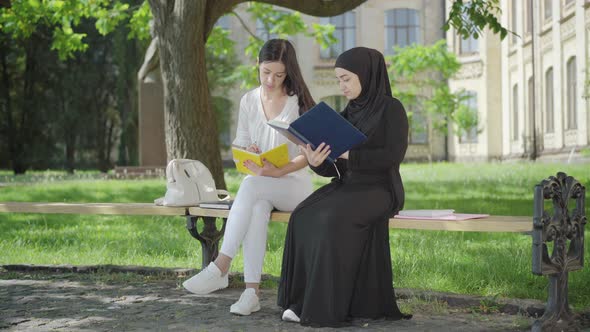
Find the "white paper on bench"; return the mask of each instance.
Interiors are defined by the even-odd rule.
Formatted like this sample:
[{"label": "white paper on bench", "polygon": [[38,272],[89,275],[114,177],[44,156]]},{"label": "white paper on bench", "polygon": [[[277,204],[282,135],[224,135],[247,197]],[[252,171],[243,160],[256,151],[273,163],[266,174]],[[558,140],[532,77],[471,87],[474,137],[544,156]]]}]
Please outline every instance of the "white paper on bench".
[{"label": "white paper on bench", "polygon": [[403,210],[399,211],[399,215],[401,216],[410,217],[437,217],[448,216],[453,215],[454,211],[455,210],[449,209],[438,209],[432,210],[425,209],[421,210]]},{"label": "white paper on bench", "polygon": [[394,217],[396,219],[411,219],[432,220],[455,221],[459,221],[473,219],[485,218],[491,216],[488,214],[464,214],[454,213],[454,214],[437,217],[416,217],[399,215],[399,214]]}]

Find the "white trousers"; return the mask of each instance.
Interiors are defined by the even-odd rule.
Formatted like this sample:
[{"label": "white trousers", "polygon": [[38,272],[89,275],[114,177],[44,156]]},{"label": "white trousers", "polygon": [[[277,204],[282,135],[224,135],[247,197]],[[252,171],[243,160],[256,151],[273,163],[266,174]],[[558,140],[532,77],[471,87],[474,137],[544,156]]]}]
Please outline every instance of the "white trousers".
[{"label": "white trousers", "polygon": [[276,209],[282,211],[291,211],[304,199],[311,194],[312,190],[311,176],[289,176],[278,178],[247,175],[241,184],[229,214],[220,253],[232,258],[236,255],[241,244],[243,244],[244,266],[244,282],[249,283],[260,283],[267,239],[267,228],[270,218],[271,210]]}]

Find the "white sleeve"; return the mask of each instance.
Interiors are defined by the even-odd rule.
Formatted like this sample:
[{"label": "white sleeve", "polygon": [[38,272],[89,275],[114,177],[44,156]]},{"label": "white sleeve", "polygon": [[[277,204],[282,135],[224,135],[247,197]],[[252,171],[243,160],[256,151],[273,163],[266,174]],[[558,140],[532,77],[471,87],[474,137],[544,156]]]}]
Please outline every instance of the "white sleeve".
[{"label": "white sleeve", "polygon": [[237,125],[236,136],[233,142],[233,146],[234,145],[242,147],[247,147],[251,145],[251,139],[249,130],[247,109],[246,102],[246,96],[241,98],[238,116],[238,121]]},{"label": "white sleeve", "polygon": [[[294,100],[291,104],[291,107],[289,111],[283,121],[290,123],[296,120],[299,116],[299,109],[298,100],[296,96]],[[288,146],[290,161],[296,157],[301,154],[300,150],[298,145],[292,142],[288,139],[284,139]]]}]

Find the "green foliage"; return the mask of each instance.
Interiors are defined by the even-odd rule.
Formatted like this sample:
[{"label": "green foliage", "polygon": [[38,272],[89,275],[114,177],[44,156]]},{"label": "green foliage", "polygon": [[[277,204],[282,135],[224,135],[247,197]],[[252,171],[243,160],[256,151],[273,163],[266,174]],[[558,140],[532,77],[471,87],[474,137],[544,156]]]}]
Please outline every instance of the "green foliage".
[{"label": "green foliage", "polygon": [[238,65],[237,57],[235,55],[234,46],[235,42],[229,38],[230,31],[215,25],[207,40],[206,51],[207,79],[208,77],[209,90],[212,96],[212,106],[215,114],[218,132],[221,136],[220,143],[223,150],[229,148],[227,141],[223,139],[229,132],[231,125],[231,112],[233,104],[231,100],[225,97],[227,91],[234,87],[238,78],[234,74],[235,69]]},{"label": "green foliage", "polygon": [[152,18],[151,10],[147,1],[144,1],[138,9],[133,12],[129,21],[130,32],[128,36],[129,39],[136,38],[140,40],[147,40],[151,38],[150,31],[149,23]]},{"label": "green foliage", "polygon": [[[477,110],[473,109],[463,102],[461,102],[469,98],[469,96],[461,91],[456,94],[458,96],[458,100],[454,114],[452,114],[453,120],[456,125],[456,135],[460,137],[464,134],[470,129],[478,127],[478,119]],[[482,130],[478,130],[479,133]]]},{"label": "green foliage", "polygon": [[500,38],[503,39],[507,36],[508,30],[501,25],[497,18],[501,13],[500,0],[470,0],[466,1],[460,0],[455,0],[452,5],[449,13],[449,17],[443,26],[444,30],[448,31],[451,26],[456,30],[459,35],[465,38],[472,36],[476,39],[481,35],[482,31],[486,26],[492,30],[495,34],[500,34]]},{"label": "green foliage", "polygon": [[105,35],[113,31],[116,26],[121,22],[126,19],[128,15],[127,12],[129,8],[129,4],[115,3],[112,8],[98,8],[97,12],[93,15],[96,20],[95,25],[100,34]]},{"label": "green foliage", "polygon": [[218,57],[226,57],[234,55],[233,48],[234,50],[235,41],[229,39],[230,31],[215,25],[207,40],[207,51],[211,52],[213,56]]},{"label": "green foliage", "polygon": [[222,139],[220,139],[220,144],[222,149],[229,149],[230,145],[228,141],[223,140],[223,135],[228,134],[231,126],[231,111],[233,103],[230,99],[224,97],[218,96],[212,96],[212,102],[213,108],[216,116],[216,120],[218,131]]},{"label": "green foliage", "polygon": [[[128,25],[119,23],[115,25],[100,23],[100,19],[75,13],[65,14],[66,8],[80,10],[70,2],[66,3],[53,1],[37,2],[14,1],[10,12],[3,8],[1,21],[11,24],[16,17],[23,18],[22,29],[0,32],[1,55],[6,64],[0,75],[7,77],[9,84],[4,87],[10,93],[0,95],[0,103],[7,106],[0,113],[0,141],[9,143],[0,147],[8,152],[3,162],[4,167],[11,167],[16,172],[49,167],[63,167],[67,169],[82,167],[100,168],[105,170],[112,166],[111,153],[115,143],[120,147],[119,162],[127,164],[136,160],[136,129],[137,70],[142,58],[140,54],[142,47],[139,42],[126,40],[129,35]],[[113,4],[111,8],[95,14],[108,22],[110,16],[125,18],[117,12],[140,7],[142,0],[129,0],[127,4],[121,5]],[[58,12],[67,15],[57,24],[51,24],[50,19],[36,12],[45,6],[53,6],[54,14]],[[24,24],[38,17],[32,30]],[[107,36],[100,34],[110,29],[115,29]],[[66,58],[57,58],[65,52],[71,55]]]},{"label": "green foliage", "polygon": [[450,91],[447,80],[457,73],[461,66],[454,53],[448,51],[448,47],[445,40],[441,40],[430,46],[416,44],[403,48],[395,48],[395,55],[387,56],[388,70],[393,94],[403,101],[408,111],[411,130],[418,132],[428,129],[427,125],[414,121],[414,110],[425,110],[429,115],[429,122],[433,129],[444,134],[448,132],[449,124],[453,125],[458,135],[477,126],[477,110],[472,109],[462,102],[468,97],[462,89],[456,92]]},{"label": "green foliage", "polygon": [[[87,1],[43,0],[12,0],[10,8],[0,8],[0,26],[4,32],[10,35],[15,39],[28,39],[41,25],[53,28],[53,41],[51,49],[57,51],[61,60],[73,58],[75,53],[87,50],[88,46],[84,40],[86,34],[74,31],[74,27],[78,26],[82,19],[96,19],[95,27],[103,35],[110,33],[120,24],[128,19],[133,9],[127,4],[120,1],[101,0]],[[145,34],[145,26],[140,26],[145,23],[146,12],[150,9],[145,3],[133,15],[130,25],[133,37],[144,38],[150,34]]]}]

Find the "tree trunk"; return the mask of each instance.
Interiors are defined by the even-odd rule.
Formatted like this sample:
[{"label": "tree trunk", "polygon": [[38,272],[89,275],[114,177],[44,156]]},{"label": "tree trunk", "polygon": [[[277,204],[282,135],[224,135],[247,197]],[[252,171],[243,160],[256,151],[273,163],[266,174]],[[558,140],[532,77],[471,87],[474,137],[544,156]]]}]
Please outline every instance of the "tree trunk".
[{"label": "tree trunk", "polygon": [[75,165],[76,137],[75,132],[70,133],[66,133],[65,142],[65,156],[66,158],[65,163],[65,167],[68,174],[74,174]]},{"label": "tree trunk", "polygon": [[12,102],[10,93],[11,89],[11,79],[7,63],[8,43],[4,43],[6,36],[2,35],[0,51],[0,59],[2,66],[2,93],[3,91],[2,99],[4,99],[4,105],[0,111],[4,111],[4,115],[6,126],[5,128],[0,128],[0,137],[4,136],[7,142],[7,146],[11,156],[14,149],[14,136],[16,131],[14,127],[14,123],[12,113]]},{"label": "tree trunk", "polygon": [[165,110],[165,127],[167,154],[167,159],[183,158],[201,160],[212,172],[217,188],[225,188],[219,146],[216,123],[210,102],[205,61],[205,17],[207,1],[203,0],[185,0],[170,1],[165,4],[150,0],[157,34],[161,70],[164,88]]}]

